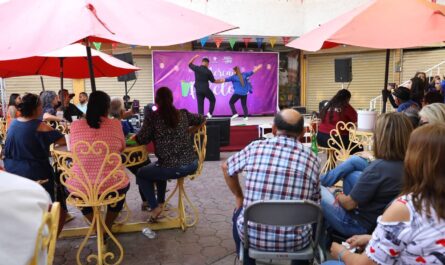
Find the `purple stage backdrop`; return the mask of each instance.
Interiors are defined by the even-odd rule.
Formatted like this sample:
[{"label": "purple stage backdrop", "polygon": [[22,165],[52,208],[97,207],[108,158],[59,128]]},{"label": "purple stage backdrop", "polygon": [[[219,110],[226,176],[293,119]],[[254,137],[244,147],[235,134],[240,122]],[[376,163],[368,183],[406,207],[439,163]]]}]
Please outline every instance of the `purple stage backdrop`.
[{"label": "purple stage backdrop", "polygon": [[[234,74],[233,67],[239,66],[242,72],[251,71],[256,65],[263,64],[262,68],[250,78],[253,89],[253,94],[249,94],[247,102],[249,114],[257,115],[272,114],[276,113],[277,105],[278,79],[277,81],[278,58],[278,53],[226,52],[190,52],[168,51],[155,51],[152,53],[153,63],[154,87],[155,92],[161,87],[166,86],[173,90],[174,98],[174,103],[177,108],[185,108],[192,112],[197,112],[197,104],[194,86],[194,72],[188,68],[188,61],[196,54],[200,55],[193,64],[200,65],[202,57],[208,57],[210,61],[209,69],[213,72],[215,79],[219,79],[224,77],[228,77]],[[210,83],[210,88],[214,92],[216,99],[216,105],[214,115],[232,115],[229,106],[229,100],[233,93],[233,87],[231,82],[220,84],[216,84]],[[240,115],[243,114],[240,99],[235,105]],[[205,114],[208,110],[208,100],[205,100]]]}]

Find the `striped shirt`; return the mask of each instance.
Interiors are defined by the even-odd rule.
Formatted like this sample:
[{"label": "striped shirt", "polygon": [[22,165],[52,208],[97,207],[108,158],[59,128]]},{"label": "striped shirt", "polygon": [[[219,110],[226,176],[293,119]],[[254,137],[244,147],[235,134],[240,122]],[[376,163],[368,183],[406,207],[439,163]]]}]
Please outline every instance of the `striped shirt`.
[{"label": "striped shirt", "polygon": [[[243,209],[255,201],[264,200],[310,200],[320,204],[319,161],[316,155],[312,153],[310,149],[302,145],[297,139],[285,136],[279,136],[274,138],[254,142],[238,153],[230,157],[227,162],[229,175],[232,176],[243,171],[246,180]],[[290,227],[281,227],[267,226],[250,223],[248,231],[250,243],[250,247],[261,250],[274,251],[291,251],[304,248],[309,244],[312,231],[310,226]],[[243,238],[244,209],[238,216],[237,225],[239,235]]]}]

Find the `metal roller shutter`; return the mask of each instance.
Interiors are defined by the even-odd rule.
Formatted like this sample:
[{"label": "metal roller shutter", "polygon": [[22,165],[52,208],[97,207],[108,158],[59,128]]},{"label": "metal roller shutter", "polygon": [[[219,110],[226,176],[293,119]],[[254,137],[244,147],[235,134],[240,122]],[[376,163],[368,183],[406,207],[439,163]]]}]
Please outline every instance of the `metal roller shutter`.
[{"label": "metal roller shutter", "polygon": [[[334,59],[352,57],[352,71],[353,79],[348,88],[352,94],[351,104],[355,109],[364,108],[369,108],[369,103],[371,99],[381,94],[384,81],[385,55],[385,51],[369,52],[339,54],[307,54],[307,71],[306,78],[307,82],[306,99],[306,107],[311,111],[318,111],[318,105],[321,100],[329,100],[341,87],[341,83],[335,83],[334,72]],[[389,76],[389,81],[393,80],[393,75],[391,70]],[[391,55],[390,66],[390,71],[392,68],[392,57]],[[345,82],[345,88],[349,85]]]},{"label": "metal roller shutter", "polygon": [[[416,72],[421,71],[423,72],[432,67],[444,61],[445,61],[445,48],[439,48],[441,49],[427,50],[405,50],[403,54],[402,65],[402,83],[408,80],[414,76]],[[431,73],[427,73],[427,75],[436,75],[438,74],[442,76],[445,72],[445,64],[438,69],[434,69]]]},{"label": "metal roller shutter", "polygon": [[[41,82],[40,80],[40,76],[27,76],[25,77],[19,77],[9,78],[5,79],[6,87],[6,93],[8,100],[11,93],[18,93],[22,95],[26,93],[32,93],[39,94],[42,90]],[[57,92],[60,88],[60,78],[50,77],[43,77],[45,88],[47,90],[51,90]],[[64,79],[64,88],[72,92],[72,79]]]},{"label": "metal roller shutter", "polygon": [[[138,99],[143,106],[149,103],[153,102],[152,74],[152,65],[151,56],[145,55],[134,55],[134,62],[137,67],[142,69],[136,72],[137,77],[137,81],[129,93],[131,99]],[[96,79],[96,84],[97,90],[101,90],[106,92],[112,97],[116,96],[122,98],[125,93],[125,87],[124,82],[118,82],[116,77],[111,78],[100,78]],[[85,88],[87,93],[91,93],[91,85],[89,79],[85,79]],[[134,81],[128,81],[128,88],[130,88]]]}]

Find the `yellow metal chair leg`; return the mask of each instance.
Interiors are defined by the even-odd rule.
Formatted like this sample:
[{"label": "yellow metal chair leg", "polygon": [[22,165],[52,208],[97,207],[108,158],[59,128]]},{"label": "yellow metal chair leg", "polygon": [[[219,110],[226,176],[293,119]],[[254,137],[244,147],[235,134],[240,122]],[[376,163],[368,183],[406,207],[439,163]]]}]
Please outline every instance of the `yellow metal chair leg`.
[{"label": "yellow metal chair leg", "polygon": [[[81,254],[85,246],[92,234],[95,229],[96,233],[97,254],[95,253],[88,255],[86,259],[89,264],[94,262],[98,265],[116,265],[121,264],[123,259],[123,255],[124,251],[122,246],[108,228],[105,223],[105,220],[103,212],[107,212],[101,210],[101,207],[93,207],[93,219],[91,223],[90,227],[84,239],[81,244],[77,253],[77,264],[82,265],[81,260]],[[104,235],[108,235],[115,245],[118,251],[117,256],[114,252],[109,252],[105,244],[104,239]]]},{"label": "yellow metal chair leg", "polygon": [[333,149],[328,148],[327,150],[326,148],[326,161],[324,165],[321,170],[321,173],[324,174],[336,167],[335,155],[334,154],[335,150]]}]

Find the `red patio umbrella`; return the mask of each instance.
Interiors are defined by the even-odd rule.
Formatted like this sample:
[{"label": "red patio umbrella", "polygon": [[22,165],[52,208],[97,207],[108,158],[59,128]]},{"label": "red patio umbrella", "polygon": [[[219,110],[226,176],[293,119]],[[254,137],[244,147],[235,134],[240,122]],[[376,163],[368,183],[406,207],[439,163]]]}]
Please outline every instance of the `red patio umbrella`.
[{"label": "red patio umbrella", "polygon": [[432,3],[426,0],[373,0],[338,17],[326,23],[295,40],[289,43],[287,46],[308,51],[315,51],[325,48],[331,48],[343,44],[362,47],[381,49],[390,49],[405,48],[425,45],[443,41],[445,40],[445,6]]},{"label": "red patio umbrella", "polygon": [[[373,0],[338,17],[326,23],[295,40],[289,43],[287,46],[308,51],[317,51],[324,48],[331,48],[343,44],[362,47],[382,49],[387,49],[386,56],[385,79],[384,87],[386,88],[388,81],[389,59],[389,49],[405,48],[426,45],[443,41],[445,40],[445,7],[425,0]],[[383,112],[386,112],[386,104],[383,104]],[[384,103],[386,103],[386,97],[383,97]]]},{"label": "red patio umbrella", "polygon": [[[3,39],[0,43],[0,60],[18,59],[37,55],[56,50],[78,41],[86,40],[88,49],[88,56],[91,51],[88,44],[93,41],[106,42],[119,42],[133,45],[156,46],[165,46],[187,42],[235,28],[235,27],[224,22],[162,0],[40,0],[36,1],[22,0],[13,0],[0,5],[0,35]],[[95,90],[94,74],[92,65],[90,64],[92,89]]]},{"label": "red patio umbrella", "polygon": [[[11,77],[33,75],[43,75],[57,77],[61,77],[74,78],[88,78],[89,74],[87,56],[85,46],[78,44],[73,44],[64,48],[38,56],[12,60],[0,61],[0,77],[6,78]],[[107,54],[93,49],[92,52],[93,68],[95,77],[112,77],[124,75],[141,69]]]}]

